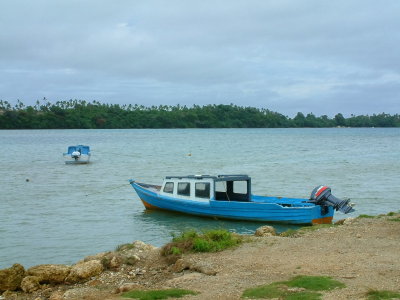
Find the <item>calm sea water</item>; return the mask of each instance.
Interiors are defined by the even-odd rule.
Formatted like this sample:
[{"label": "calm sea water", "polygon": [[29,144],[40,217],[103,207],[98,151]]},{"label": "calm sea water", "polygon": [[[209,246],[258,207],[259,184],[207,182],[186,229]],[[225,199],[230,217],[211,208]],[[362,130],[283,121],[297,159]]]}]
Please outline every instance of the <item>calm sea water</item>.
[{"label": "calm sea water", "polygon": [[[8,267],[17,261],[26,267],[44,263],[73,263],[87,255],[114,249],[119,244],[140,240],[158,246],[170,241],[172,233],[177,233],[189,228],[224,228],[241,233],[251,233],[262,224],[258,223],[215,220],[164,212],[153,212],[145,211],[135,192],[128,183],[128,179],[133,178],[142,182],[159,184],[165,175],[208,174],[249,174],[253,180],[253,194],[299,197],[308,197],[314,187],[321,184],[329,185],[336,197],[350,197],[356,204],[357,211],[352,216],[360,214],[377,214],[400,210],[400,129],[387,129],[369,128],[361,129],[337,128],[331,129],[222,129],[128,130],[40,130],[0,131],[0,268]],[[65,165],[62,156],[68,145],[86,144],[92,147],[92,159],[89,165]],[[343,214],[337,213],[335,219],[344,218]],[[286,226],[277,226],[278,231],[285,230]]]}]

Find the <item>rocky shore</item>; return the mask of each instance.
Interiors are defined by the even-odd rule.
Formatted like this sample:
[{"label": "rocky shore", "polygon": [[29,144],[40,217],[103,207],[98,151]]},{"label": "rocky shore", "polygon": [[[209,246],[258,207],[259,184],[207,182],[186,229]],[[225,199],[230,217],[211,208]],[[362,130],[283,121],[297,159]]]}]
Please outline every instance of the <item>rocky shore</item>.
[{"label": "rocky shore", "polygon": [[344,283],[346,287],[342,289],[329,291],[324,294],[324,299],[363,299],[370,289],[400,291],[400,214],[391,214],[386,216],[351,218],[338,222],[339,226],[325,227],[317,227],[310,230],[303,230],[284,235],[278,235],[269,227],[261,227],[254,236],[248,236],[245,242],[236,248],[215,253],[205,253],[187,254],[170,260],[163,256],[160,249],[139,241],[120,246],[116,250],[89,256],[71,266],[65,265],[40,265],[25,269],[21,264],[15,264],[9,268],[0,270],[0,299],[70,300],[81,299],[121,299],[121,292],[137,289],[144,290],[169,288],[173,287],[192,290],[200,294],[185,296],[185,299],[240,299],[242,292],[247,288],[278,281],[287,280],[296,275],[319,275],[330,276]]}]

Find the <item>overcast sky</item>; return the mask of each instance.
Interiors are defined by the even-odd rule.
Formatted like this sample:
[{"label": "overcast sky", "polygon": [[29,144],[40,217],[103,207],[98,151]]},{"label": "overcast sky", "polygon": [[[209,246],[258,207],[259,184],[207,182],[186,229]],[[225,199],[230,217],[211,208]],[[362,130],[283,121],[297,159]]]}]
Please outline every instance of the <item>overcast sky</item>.
[{"label": "overcast sky", "polygon": [[230,104],[267,108],[292,117],[298,112],[332,116],[339,112],[347,116],[351,114],[400,113],[400,0],[394,0],[273,0],[172,1],[96,0],[0,0],[0,99],[15,103],[18,98],[28,106],[45,97],[52,102],[72,99],[95,100],[106,103],[155,105]]}]

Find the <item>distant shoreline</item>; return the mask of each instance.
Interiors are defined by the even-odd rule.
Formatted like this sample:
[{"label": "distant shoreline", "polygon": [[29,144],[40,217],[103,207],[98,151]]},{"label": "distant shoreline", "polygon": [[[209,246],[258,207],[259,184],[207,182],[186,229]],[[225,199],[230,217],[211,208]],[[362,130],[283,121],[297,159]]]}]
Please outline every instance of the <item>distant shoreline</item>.
[{"label": "distant shoreline", "polygon": [[96,101],[90,102],[79,100],[59,101],[53,104],[46,100],[42,103],[38,102],[33,106],[26,106],[20,101],[13,108],[9,102],[0,100],[0,129],[129,129],[140,129],[205,128],[322,128],[345,127],[400,127],[400,114],[391,115],[384,113],[370,115],[352,115],[346,119],[340,112],[330,119],[327,115],[317,116],[312,113],[306,113],[298,112],[296,116],[292,118],[265,108],[260,108],[231,105],[206,105],[202,106],[194,105],[190,107],[177,105],[173,106],[164,105],[147,107],[142,105],[130,105],[104,104]]}]

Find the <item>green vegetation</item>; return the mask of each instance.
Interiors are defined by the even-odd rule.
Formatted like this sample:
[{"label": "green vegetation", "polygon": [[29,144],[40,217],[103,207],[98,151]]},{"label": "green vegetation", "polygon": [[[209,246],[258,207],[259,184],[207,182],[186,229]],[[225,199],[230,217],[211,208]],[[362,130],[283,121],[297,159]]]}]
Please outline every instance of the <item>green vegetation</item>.
[{"label": "green vegetation", "polygon": [[298,276],[289,281],[285,282],[286,285],[290,287],[295,287],[304,288],[307,290],[317,291],[330,290],[336,288],[342,288],[346,286],[342,283],[338,281],[334,280],[329,277],[321,276]]},{"label": "green vegetation", "polygon": [[176,247],[172,247],[170,251],[171,254],[174,255],[180,255],[182,254],[182,250],[181,249]]},{"label": "green vegetation", "polygon": [[359,218],[379,218],[377,216],[373,216],[364,214],[362,214],[357,217]]},{"label": "green vegetation", "polygon": [[115,251],[119,252],[120,251],[129,250],[135,248],[135,245],[131,243],[125,243],[127,244],[122,244],[117,246],[115,250]]},{"label": "green vegetation", "polygon": [[289,300],[320,300],[321,298],[321,294],[319,293],[307,291],[303,291],[305,292],[300,292],[292,293],[287,295],[282,299]]},{"label": "green vegetation", "polygon": [[386,214],[377,215],[379,216],[374,216],[363,214],[359,215],[358,218],[365,218],[378,219],[386,216],[391,217],[395,217],[393,218],[387,218],[388,221],[399,222],[400,222],[400,213],[398,212],[390,212]]},{"label": "green vegetation", "polygon": [[138,299],[143,300],[147,300],[166,299],[171,297],[176,298],[180,298],[186,295],[195,295],[199,293],[193,291],[180,289],[167,289],[165,290],[153,290],[145,291],[137,290],[129,291],[125,293],[122,294],[122,297],[127,298]]},{"label": "green vegetation", "polygon": [[368,300],[372,300],[387,299],[399,299],[400,297],[400,293],[396,292],[388,291],[383,291],[371,290],[366,295]]},{"label": "green vegetation", "polygon": [[260,286],[255,288],[246,289],[242,294],[242,298],[276,298],[288,300],[299,299],[321,299],[322,294],[317,292],[331,290],[335,288],[342,288],[346,286],[342,283],[325,276],[295,276],[292,280],[281,282],[277,282],[267,285]]},{"label": "green vegetation", "polygon": [[370,116],[353,116],[345,118],[339,113],[332,119],[325,115],[318,117],[311,113],[305,115],[300,112],[293,118],[263,108],[245,107],[233,105],[208,105],[202,106],[194,105],[190,107],[177,105],[172,107],[164,105],[147,107],[142,105],[132,105],[104,104],[97,101],[89,102],[81,100],[57,101],[54,105],[46,99],[41,102],[37,101],[34,106],[25,106],[19,99],[14,107],[9,102],[0,100],[0,129],[98,129],[129,128],[271,128],[294,127],[300,128],[305,127],[335,127],[339,126],[358,127],[400,127],[400,114],[391,115],[383,113]]},{"label": "green vegetation", "polygon": [[388,218],[389,221],[398,222],[400,222],[400,211],[396,212],[390,212],[386,214],[386,216],[393,217],[395,218]]},{"label": "green vegetation", "polygon": [[162,250],[163,255],[167,256],[170,255],[180,255],[186,252],[214,252],[221,251],[228,248],[238,245],[242,242],[242,238],[226,230],[222,229],[215,229],[213,230],[209,230],[199,233],[194,230],[184,232],[180,235],[173,238],[172,242],[165,245]]}]

